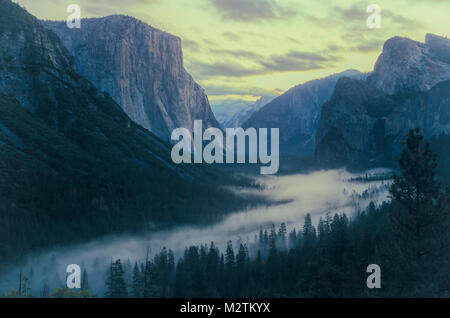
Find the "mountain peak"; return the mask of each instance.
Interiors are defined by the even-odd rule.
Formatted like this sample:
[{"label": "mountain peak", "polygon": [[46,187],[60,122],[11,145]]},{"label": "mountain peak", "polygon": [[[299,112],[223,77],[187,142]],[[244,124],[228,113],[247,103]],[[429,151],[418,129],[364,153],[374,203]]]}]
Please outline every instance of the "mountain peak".
[{"label": "mountain peak", "polygon": [[184,126],[192,131],[194,120],[202,120],[205,127],[219,127],[210,107],[208,99],[203,89],[192,78],[184,68],[181,39],[170,34],[152,27],[144,22],[129,16],[119,15],[114,15],[101,18],[83,19],[82,28],[77,30],[67,28],[64,22],[43,22],[44,26],[56,33],[74,57],[78,72],[92,82],[99,90],[108,92],[113,99],[118,103],[129,117],[134,121],[163,139],[168,140],[173,129]]},{"label": "mountain peak", "polygon": [[369,78],[369,83],[373,85],[387,94],[391,95],[395,94],[401,90],[416,91],[427,91],[435,85],[440,82],[450,79],[450,45],[448,40],[435,35],[429,34],[426,39],[426,43],[417,42],[408,38],[395,36],[385,42],[382,53],[377,60],[373,74]]},{"label": "mountain peak", "polygon": [[446,45],[450,44],[450,39],[446,37],[437,35],[436,34],[428,33],[427,33],[425,37],[425,42],[428,46],[431,42],[439,41],[438,42],[443,44],[446,43]]},{"label": "mountain peak", "polygon": [[427,33],[425,42],[431,55],[436,59],[448,64],[450,64],[450,39],[448,38],[432,34],[428,34]]},{"label": "mountain peak", "polygon": [[295,86],[273,100],[254,113],[250,118],[243,123],[243,127],[247,128],[249,127],[262,128],[264,127],[280,129],[280,152],[286,154],[311,154],[313,151],[315,134],[318,127],[323,104],[330,99],[333,93],[335,86],[340,78],[366,79],[366,75],[351,69],[340,73],[333,74],[323,78],[314,80]]}]

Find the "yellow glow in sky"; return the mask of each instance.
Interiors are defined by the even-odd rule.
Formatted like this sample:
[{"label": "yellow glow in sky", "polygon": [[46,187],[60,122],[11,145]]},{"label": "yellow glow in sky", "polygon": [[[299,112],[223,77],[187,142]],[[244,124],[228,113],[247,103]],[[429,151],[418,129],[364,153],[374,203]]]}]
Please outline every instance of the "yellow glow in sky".
[{"label": "yellow glow in sky", "polygon": [[[33,14],[42,19],[65,20],[69,14],[65,11],[70,4],[80,4],[83,17],[96,17],[114,14],[126,14],[138,18],[155,27],[178,36],[183,40],[185,67],[205,89],[210,99],[237,99],[254,100],[263,95],[278,94],[294,86],[309,80],[322,77],[351,68],[366,72],[371,71],[378,56],[381,52],[384,41],[394,36],[404,36],[423,42],[426,33],[434,33],[443,36],[450,36],[450,0],[374,0],[370,1],[348,0],[157,0],[44,0],[18,0],[20,4]],[[381,28],[369,29],[366,23],[369,13],[365,10],[373,2],[381,7]]]}]

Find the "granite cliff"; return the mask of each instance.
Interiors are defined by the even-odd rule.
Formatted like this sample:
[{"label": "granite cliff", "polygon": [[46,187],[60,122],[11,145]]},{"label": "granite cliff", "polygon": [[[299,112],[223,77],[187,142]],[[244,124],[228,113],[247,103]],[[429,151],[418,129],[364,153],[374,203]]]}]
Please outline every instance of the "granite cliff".
[{"label": "granite cliff", "polygon": [[420,127],[427,139],[450,134],[450,59],[450,40],[434,35],[427,35],[425,43],[419,43],[409,39],[396,37],[387,41],[372,73],[366,81],[345,79],[339,79],[330,101],[324,104],[316,139],[315,156],[317,162],[326,166],[340,166],[345,165],[356,166],[391,165],[399,155],[405,136],[409,129]]},{"label": "granite cliff", "polygon": [[202,120],[205,128],[219,126],[211,110],[208,99],[204,91],[183,68],[182,42],[180,38],[152,27],[141,21],[131,17],[120,15],[114,15],[102,18],[82,19],[80,29],[71,29],[67,27],[65,22],[43,21],[43,25],[57,34],[74,59],[78,72],[93,83],[96,88],[107,93],[118,103],[131,119],[163,139],[168,140],[173,129],[179,127],[184,127],[192,130],[194,120]]},{"label": "granite cliff", "polygon": [[261,128],[280,128],[280,152],[284,154],[294,154],[299,155],[312,154],[314,150],[314,141],[319,122],[323,104],[330,99],[337,81],[340,77],[365,78],[366,75],[354,70],[347,70],[347,71],[321,79],[311,81],[294,87],[289,90],[252,114],[248,120],[242,125],[246,128],[250,127]]},{"label": "granite cliff", "polygon": [[[5,263],[13,253],[17,256],[49,246],[69,244],[111,234],[140,231],[156,225],[211,219],[217,211],[209,202],[212,196],[220,209],[234,202],[223,189],[210,185],[211,170],[201,166],[176,165],[171,161],[171,146],[148,130],[133,122],[116,102],[109,95],[98,90],[92,83],[77,72],[75,62],[56,34],[42,26],[41,22],[12,1],[0,0],[0,243],[0,260]],[[220,204],[221,196],[227,196]]]}]

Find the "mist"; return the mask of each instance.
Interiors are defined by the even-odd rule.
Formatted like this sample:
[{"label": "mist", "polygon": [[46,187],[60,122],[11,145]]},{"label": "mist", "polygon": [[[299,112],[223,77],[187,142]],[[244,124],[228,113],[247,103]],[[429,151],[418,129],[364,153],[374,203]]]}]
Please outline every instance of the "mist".
[{"label": "mist", "polygon": [[[227,242],[231,240],[235,248],[240,243],[252,243],[261,228],[268,228],[273,224],[278,227],[282,222],[286,223],[288,231],[301,228],[306,214],[311,213],[313,223],[317,224],[320,217],[328,214],[345,213],[349,216],[366,208],[371,201],[377,205],[389,200],[388,195],[389,181],[377,181],[365,182],[353,180],[361,175],[348,173],[344,170],[332,170],[285,176],[262,176],[257,178],[257,182],[261,184],[263,190],[235,188],[231,189],[242,195],[258,193],[273,201],[283,203],[232,213],[216,224],[201,227],[191,226],[182,226],[167,230],[154,232],[138,236],[127,235],[103,238],[88,243],[67,247],[61,247],[28,256],[21,264],[10,265],[11,270],[0,275],[0,294],[18,287],[18,279],[20,271],[30,279],[33,294],[38,295],[45,281],[51,289],[65,285],[66,267],[70,264],[77,264],[87,271],[91,290],[101,296],[103,291],[106,273],[111,260],[121,259],[128,267],[135,262],[144,262],[147,256],[151,257],[165,247],[172,250],[176,258],[181,256],[186,247],[213,243],[223,252]],[[362,175],[386,174],[390,172],[383,169],[368,171]]]}]

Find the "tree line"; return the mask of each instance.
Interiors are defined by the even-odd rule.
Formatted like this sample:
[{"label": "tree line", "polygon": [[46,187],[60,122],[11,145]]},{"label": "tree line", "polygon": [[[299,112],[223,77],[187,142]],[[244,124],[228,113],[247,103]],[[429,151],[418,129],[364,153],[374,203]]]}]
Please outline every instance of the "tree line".
[{"label": "tree line", "polygon": [[[176,261],[173,253],[165,248],[152,259],[126,267],[132,267],[129,280],[121,260],[111,262],[105,283],[104,297],[325,297],[450,297],[450,191],[436,182],[437,157],[424,142],[419,130],[410,130],[399,164],[402,174],[395,175],[390,191],[391,201],[377,207],[372,203],[364,210],[350,217],[345,214],[328,214],[320,219],[316,227],[307,213],[302,229],[288,231],[284,223],[277,228],[261,229],[254,243],[233,245],[231,240],[223,252],[213,244],[187,247],[183,256]],[[366,285],[367,274],[366,269],[369,264],[378,264],[381,269],[381,289],[369,289]],[[65,291],[71,297],[93,296],[84,288],[84,295],[61,290],[52,296],[63,297]]]}]

